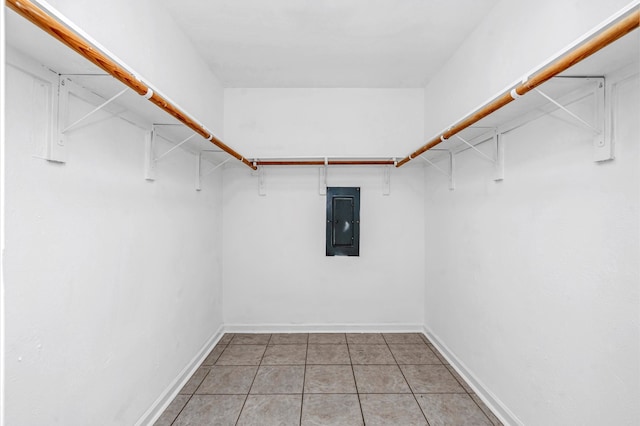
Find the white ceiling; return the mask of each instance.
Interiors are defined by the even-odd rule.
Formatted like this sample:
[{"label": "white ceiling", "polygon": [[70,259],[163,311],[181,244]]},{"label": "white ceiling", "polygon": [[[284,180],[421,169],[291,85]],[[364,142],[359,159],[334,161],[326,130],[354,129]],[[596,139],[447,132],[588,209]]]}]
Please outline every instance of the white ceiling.
[{"label": "white ceiling", "polygon": [[190,0],[174,1],[164,0],[165,5],[216,75],[229,87],[424,87],[428,81],[441,67],[490,10],[497,0],[210,0]]}]

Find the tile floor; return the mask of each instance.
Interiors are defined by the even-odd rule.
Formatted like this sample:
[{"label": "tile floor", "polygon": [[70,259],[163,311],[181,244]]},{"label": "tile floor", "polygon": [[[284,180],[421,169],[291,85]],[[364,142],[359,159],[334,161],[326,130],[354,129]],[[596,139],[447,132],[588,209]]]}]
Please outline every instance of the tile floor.
[{"label": "tile floor", "polygon": [[160,426],[211,425],[395,425],[501,425],[499,421],[423,335],[416,333],[363,334],[325,333],[321,334],[226,334],[154,425]]}]

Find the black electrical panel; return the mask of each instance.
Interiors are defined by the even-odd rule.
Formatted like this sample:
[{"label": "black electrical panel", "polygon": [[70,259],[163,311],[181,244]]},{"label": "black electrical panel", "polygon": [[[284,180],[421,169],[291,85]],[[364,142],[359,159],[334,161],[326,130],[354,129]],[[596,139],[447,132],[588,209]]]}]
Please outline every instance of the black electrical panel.
[{"label": "black electrical panel", "polygon": [[326,227],[326,256],[359,256],[360,218],[360,187],[327,187],[326,196],[326,216],[327,220]]}]

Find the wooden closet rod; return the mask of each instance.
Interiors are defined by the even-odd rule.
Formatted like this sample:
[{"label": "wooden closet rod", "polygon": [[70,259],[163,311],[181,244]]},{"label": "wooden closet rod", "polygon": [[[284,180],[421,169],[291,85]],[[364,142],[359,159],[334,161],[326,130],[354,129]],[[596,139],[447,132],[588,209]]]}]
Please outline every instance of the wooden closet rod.
[{"label": "wooden closet rod", "polygon": [[605,30],[595,35],[539,71],[535,73],[522,83],[517,85],[512,89],[503,93],[475,112],[468,116],[397,163],[396,167],[400,167],[415,158],[446,140],[523,95],[596,52],[634,30],[640,26],[640,10],[636,9]]},{"label": "wooden closet rod", "polygon": [[276,160],[266,160],[264,161],[256,161],[255,165],[262,166],[313,166],[336,165],[393,165],[396,163],[392,160],[328,160],[326,163],[322,160],[284,160],[280,161]]},{"label": "wooden closet rod", "polygon": [[138,79],[127,70],[68,27],[28,0],[6,0],[6,4],[13,10],[63,43],[118,80],[174,117],[199,135],[211,142],[230,155],[241,161],[254,170],[258,168],[251,162],[224,143],[209,131],[191,118],[183,111],[169,101],[153,91],[149,86]]}]

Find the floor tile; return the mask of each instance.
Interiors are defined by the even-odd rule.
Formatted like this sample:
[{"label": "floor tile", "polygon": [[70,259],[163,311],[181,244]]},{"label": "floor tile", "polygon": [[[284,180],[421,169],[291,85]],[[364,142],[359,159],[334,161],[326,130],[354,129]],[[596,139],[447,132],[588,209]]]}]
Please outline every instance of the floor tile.
[{"label": "floor tile", "polygon": [[472,399],[473,399],[480,408],[489,419],[494,426],[503,426],[503,424],[478,396],[475,394],[471,394]]},{"label": "floor tile", "polygon": [[350,364],[350,360],[347,345],[345,344],[309,344],[307,352],[307,364]]},{"label": "floor tile", "polygon": [[239,415],[246,397],[241,395],[194,395],[189,401],[174,423],[173,426],[227,425],[232,426],[234,425]]},{"label": "floor tile", "polygon": [[259,365],[266,348],[266,345],[228,345],[225,349],[216,362],[216,365]]},{"label": "floor tile", "polygon": [[225,333],[221,338],[219,342],[219,344],[227,345],[232,339],[234,335],[233,333]]},{"label": "floor tile", "polygon": [[268,345],[262,361],[262,365],[304,365],[306,360],[307,348],[307,344],[288,344],[284,345]]},{"label": "floor tile", "polygon": [[249,395],[246,401],[237,424],[239,426],[290,426],[295,426],[299,425],[301,412],[302,395]]},{"label": "floor tile", "polygon": [[382,334],[378,333],[347,333],[346,336],[347,342],[350,344],[386,344],[385,340],[383,339]]},{"label": "floor tile", "polygon": [[426,426],[427,422],[413,395],[409,394],[405,395],[366,394],[360,396],[360,401],[365,422],[367,426],[379,426],[400,425],[405,426],[422,425]]},{"label": "floor tile", "polygon": [[356,393],[356,388],[352,368],[348,365],[308,365],[306,368],[304,388],[304,393]]},{"label": "floor tile", "polygon": [[353,368],[355,376],[358,393],[410,393],[410,389],[397,365],[354,365]]},{"label": "floor tile", "polygon": [[174,421],[191,397],[188,395],[177,395],[154,424],[154,426],[171,426]]},{"label": "floor tile", "polygon": [[426,415],[431,425],[450,424],[503,426],[501,422],[478,397],[424,335],[417,333],[287,333],[269,334],[229,333],[224,335],[156,422],[155,426],[216,424],[269,425],[273,424],[336,425],[388,424],[397,425],[426,424]]},{"label": "floor tile", "polygon": [[444,356],[440,353],[436,347],[431,344],[428,344],[428,346],[431,350],[439,359],[443,364],[448,365],[449,365],[449,363]]},{"label": "floor tile", "polygon": [[229,344],[233,345],[242,344],[252,344],[265,345],[269,342],[271,335],[269,334],[254,334],[244,333],[238,334],[236,333],[232,339]]},{"label": "floor tile", "polygon": [[401,365],[400,367],[413,392],[416,393],[464,393],[466,392],[444,365]]},{"label": "floor tile", "polygon": [[258,371],[251,389],[251,394],[287,394],[302,393],[305,370],[305,366],[263,366],[259,367]]},{"label": "floor tile", "polygon": [[441,364],[441,362],[435,354],[431,351],[427,345],[421,344],[389,344],[389,348],[398,364]]},{"label": "floor tile", "polygon": [[212,366],[209,373],[197,390],[195,394],[247,394],[250,388],[257,371],[257,367],[253,366]]},{"label": "floor tile", "polygon": [[468,393],[474,393],[473,389],[469,386],[469,385],[458,373],[452,366],[448,365],[446,366],[450,372],[454,377]]},{"label": "floor tile", "polygon": [[310,333],[308,343],[311,344],[345,344],[346,342],[345,333]]},{"label": "floor tile", "polygon": [[354,394],[348,395],[343,395],[331,394],[333,395],[305,394],[303,399],[301,426],[358,426],[364,424],[362,417],[358,396]]},{"label": "floor tile", "polygon": [[307,344],[308,340],[308,333],[281,333],[279,334],[272,334],[271,339],[269,342],[270,345],[297,344]]},{"label": "floor tile", "polygon": [[349,344],[349,351],[351,358],[352,364],[397,364],[393,356],[386,344],[382,345],[366,344]]},{"label": "floor tile", "polygon": [[476,404],[468,394],[418,394],[416,397],[428,421],[431,426],[461,425],[478,426],[493,426],[488,418]]},{"label": "floor tile", "polygon": [[189,395],[194,393],[204,379],[208,373],[210,368],[208,367],[199,367],[180,391],[179,394],[187,394]]},{"label": "floor tile", "polygon": [[419,333],[382,333],[386,343],[391,344],[395,343],[402,344],[425,344],[421,337]]},{"label": "floor tile", "polygon": [[202,364],[206,366],[215,364],[215,363],[219,357],[226,347],[226,345],[224,345],[218,344],[218,345],[214,347]]}]

